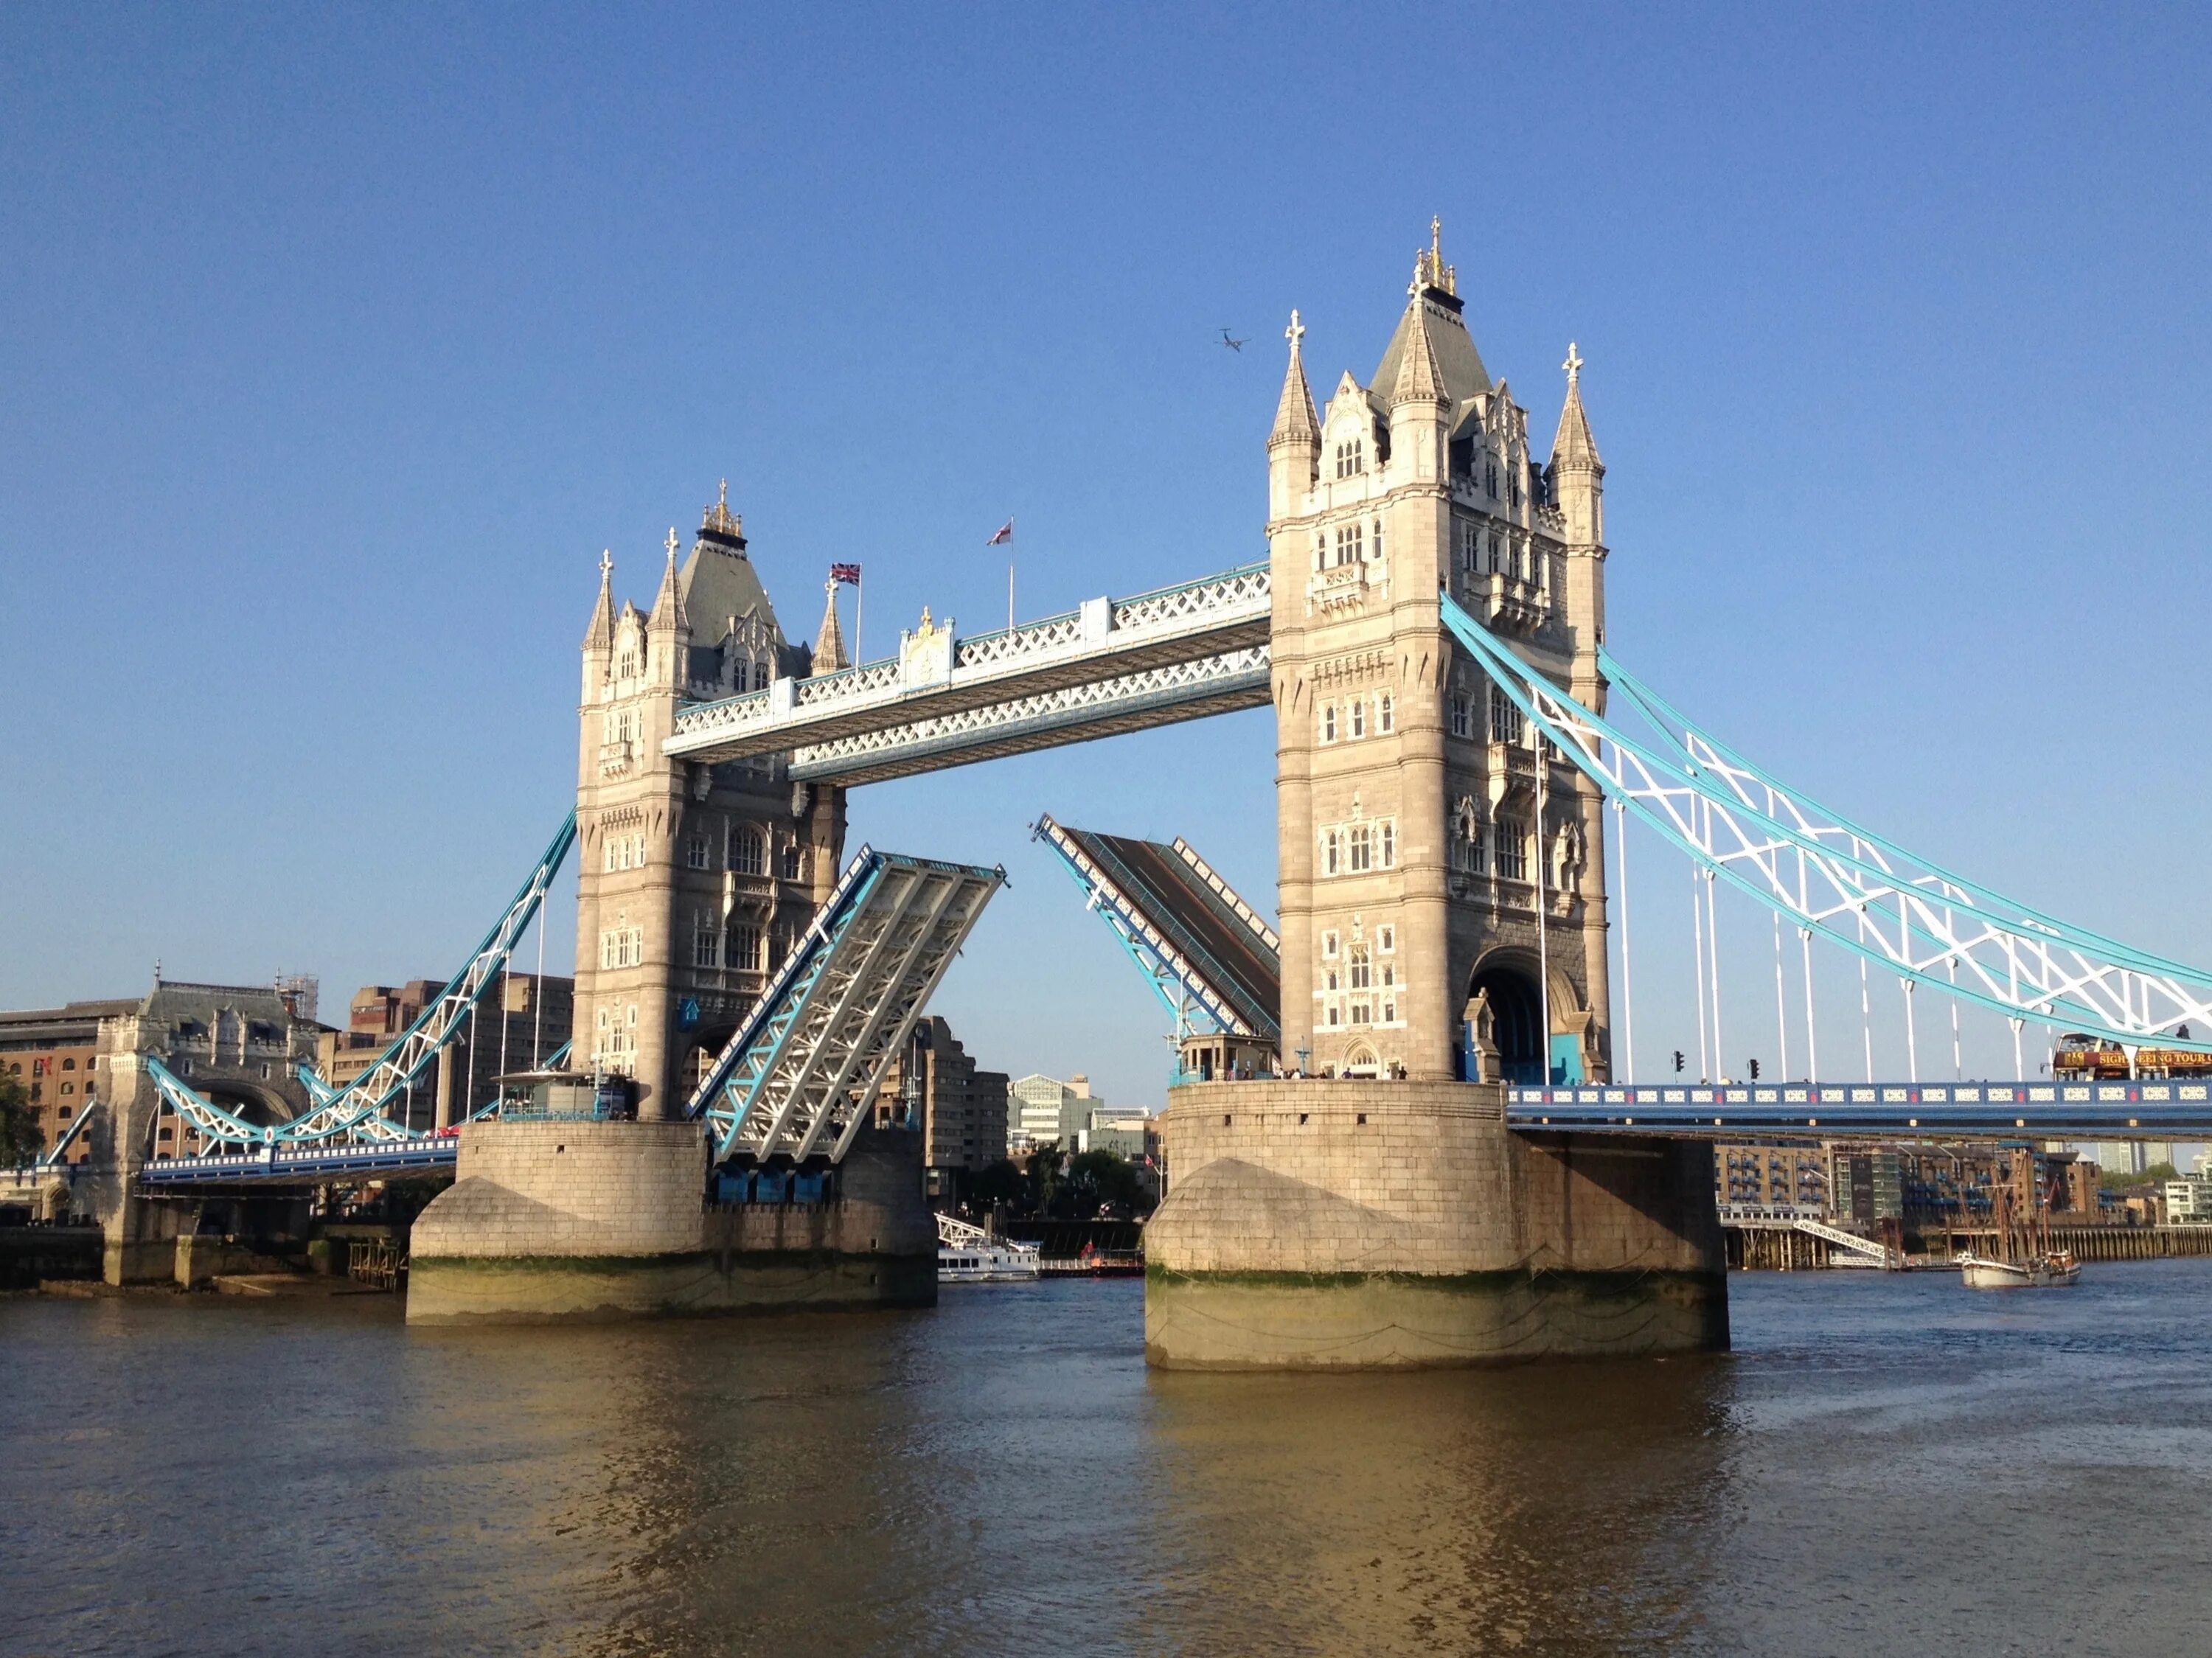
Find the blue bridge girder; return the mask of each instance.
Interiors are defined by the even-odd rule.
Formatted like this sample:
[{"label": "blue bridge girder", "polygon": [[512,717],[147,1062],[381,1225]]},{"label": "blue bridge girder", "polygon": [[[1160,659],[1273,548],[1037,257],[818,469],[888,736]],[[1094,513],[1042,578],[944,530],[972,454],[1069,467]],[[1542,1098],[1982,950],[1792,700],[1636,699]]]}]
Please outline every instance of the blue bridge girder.
[{"label": "blue bridge girder", "polygon": [[[1808,943],[1817,936],[1881,967],[1905,983],[1999,1011],[2011,1020],[2015,1038],[2031,1018],[2129,1045],[2212,1052],[2212,973],[2124,944],[1994,892],[1859,826],[1756,768],[1684,719],[1602,649],[1600,667],[1650,732],[1642,736],[1575,700],[1489,632],[1447,594],[1438,595],[1443,623],[1523,717],[1529,743],[1549,742],[1611,800],[1686,855],[1707,880],[1724,880],[1788,921]],[[2180,1024],[2198,1035],[2171,1034]]]},{"label": "blue bridge girder", "polygon": [[406,1145],[425,1136],[388,1115],[391,1102],[405,1094],[465,1027],[489,985],[505,969],[514,950],[527,931],[576,837],[577,817],[572,808],[501,915],[438,998],[350,1084],[335,1088],[303,1066],[298,1073],[311,1098],[308,1110],[287,1123],[253,1125],[207,1097],[151,1055],[139,1060],[163,1103],[209,1140],[233,1148],[372,1142]]},{"label": "blue bridge girder", "polygon": [[2068,1082],[2046,1080],[1934,1083],[1586,1085],[1509,1089],[1505,1121],[1517,1131],[1812,1141],[1873,1138],[1890,1140],[2052,1139],[2101,1141],[2212,1139],[2212,1080]]},{"label": "blue bridge girder", "polygon": [[448,1172],[456,1165],[459,1134],[449,1132],[404,1139],[284,1146],[268,1144],[252,1151],[148,1161],[136,1171],[140,1186],[155,1189],[200,1189],[295,1185],[373,1180]]},{"label": "blue bridge girder", "polygon": [[738,1156],[842,1158],[870,1112],[890,1065],[898,1057],[920,1014],[1005,876],[1003,871],[876,851],[863,845],[754,1008],[711,1066],[686,1106],[686,1116],[708,1121],[716,1163]]},{"label": "blue bridge girder", "polygon": [[1167,1009],[1180,1038],[1197,1029],[1279,1042],[1279,940],[1271,927],[1180,839],[1170,847],[1070,828],[1042,813],[1031,833],[1051,847],[1085,896],[1085,907],[1099,916]]}]

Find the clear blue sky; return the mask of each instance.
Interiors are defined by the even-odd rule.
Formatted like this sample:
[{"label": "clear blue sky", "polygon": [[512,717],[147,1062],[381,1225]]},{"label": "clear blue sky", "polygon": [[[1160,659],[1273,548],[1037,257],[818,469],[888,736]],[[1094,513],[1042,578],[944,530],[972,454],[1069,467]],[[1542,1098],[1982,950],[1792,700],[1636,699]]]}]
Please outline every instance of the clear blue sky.
[{"label": "clear blue sky", "polygon": [[[1027,614],[1257,556],[1285,315],[1301,307],[1317,378],[1373,370],[1431,213],[1441,213],[1476,340],[1548,437],[1571,337],[1608,474],[1613,642],[1646,677],[1785,776],[1981,878],[2153,948],[2212,957],[2207,884],[2208,156],[2212,13],[2185,8],[877,9],[9,7],[0,15],[0,1004],[135,992],[158,956],[173,976],[246,981],[312,969],[338,1005],[356,983],[448,971],[551,830],[573,791],[576,655],[604,545],[628,594],[648,598],[667,525],[690,526],[725,474],[787,629],[811,635],[830,559],[866,563],[871,647],[927,604],[981,626],[1003,606],[1004,568],[983,538],[1017,514]],[[1193,841],[1263,902],[1273,899],[1272,725],[1259,713],[862,792],[853,828],[886,846],[1006,865],[1013,878],[939,1003],[987,1064],[1093,1074],[1111,1098],[1158,1102],[1165,1060],[1159,1011],[1024,827],[1042,808],[1079,823]],[[1644,841],[1638,984],[1644,1058],[1688,1040],[1686,879]],[[1774,1051],[1767,927],[1728,914],[1730,1047]],[[1835,960],[1832,1042],[1856,1044],[1856,985]]]}]

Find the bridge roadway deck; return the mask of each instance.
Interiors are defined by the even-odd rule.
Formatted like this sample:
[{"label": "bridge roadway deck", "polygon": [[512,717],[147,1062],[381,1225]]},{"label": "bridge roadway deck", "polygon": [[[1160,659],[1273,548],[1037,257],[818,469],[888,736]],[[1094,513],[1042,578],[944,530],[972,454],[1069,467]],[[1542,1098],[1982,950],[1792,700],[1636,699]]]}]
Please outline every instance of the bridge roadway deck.
[{"label": "bridge roadway deck", "polygon": [[684,708],[662,750],[672,756],[716,762],[777,751],[793,754],[793,776],[856,783],[1267,703],[1271,606],[1268,567],[1264,562],[1127,598],[1094,598],[1073,612],[970,638],[944,629],[904,635],[901,654],[813,678],[776,681],[766,689]]},{"label": "bridge roadway deck", "polygon": [[2105,1141],[2212,1139],[2212,1079],[2121,1082],[2004,1081],[1939,1084],[1636,1084],[1510,1089],[1507,1109],[1508,1125],[1523,1132],[1613,1133],[1719,1139],[1743,1136],[1817,1142],[1841,1139],[2057,1139]]},{"label": "bridge roadway deck", "polygon": [[452,1172],[458,1159],[459,1134],[447,1133],[409,1140],[274,1149],[266,1152],[247,1152],[148,1161],[136,1171],[139,1186],[152,1189],[189,1187],[197,1189],[306,1184]]},{"label": "bridge roadway deck", "polygon": [[[2212,1139],[2212,1080],[2074,1083],[2051,1081],[1856,1084],[1633,1085],[1510,1089],[1507,1126],[1526,1133],[1592,1133],[1720,1139],[1744,1137],[1768,1140],[2019,1139],[2106,1141]],[[199,1189],[325,1182],[451,1171],[457,1158],[458,1136],[442,1135],[415,1141],[155,1160],[137,1171],[143,1187]]]}]

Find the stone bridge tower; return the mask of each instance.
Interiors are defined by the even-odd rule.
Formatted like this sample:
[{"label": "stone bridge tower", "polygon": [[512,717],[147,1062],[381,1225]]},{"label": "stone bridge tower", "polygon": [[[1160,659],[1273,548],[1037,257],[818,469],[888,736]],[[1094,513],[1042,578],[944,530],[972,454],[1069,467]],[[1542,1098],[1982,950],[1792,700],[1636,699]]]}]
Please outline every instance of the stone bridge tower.
[{"label": "stone bridge tower", "polygon": [[1277,713],[1284,1061],[1315,1073],[1443,1079],[1498,1072],[1512,1081],[1609,1076],[1602,797],[1565,759],[1540,753],[1514,709],[1455,646],[1437,618],[1437,594],[1446,591],[1556,683],[1588,700],[1603,695],[1595,654],[1603,623],[1602,475],[1570,351],[1565,409],[1548,465],[1531,456],[1526,411],[1485,368],[1432,229],[1432,244],[1418,255],[1405,308],[1369,385],[1346,372],[1317,411],[1305,374],[1298,318],[1268,450],[1273,695]]},{"label": "stone bridge tower", "polygon": [[578,794],[579,898],[573,1066],[631,1078],[642,1117],[676,1116],[704,1066],[727,1040],[834,884],[842,861],[845,811],[842,789],[791,783],[783,756],[712,764],[668,759],[661,751],[682,705],[768,689],[772,681],[845,666],[833,608],[814,649],[787,641],[750,556],[740,519],[727,508],[726,485],[680,568],[673,529],[660,584],[649,612],[613,604],[611,560],[602,559],[602,587],[583,644]]}]

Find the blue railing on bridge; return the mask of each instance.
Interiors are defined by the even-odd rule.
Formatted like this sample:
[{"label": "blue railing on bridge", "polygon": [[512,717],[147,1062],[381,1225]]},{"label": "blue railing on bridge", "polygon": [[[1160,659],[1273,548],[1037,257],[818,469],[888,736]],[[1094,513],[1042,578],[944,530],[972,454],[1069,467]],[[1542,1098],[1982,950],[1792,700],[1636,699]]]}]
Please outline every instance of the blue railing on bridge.
[{"label": "blue railing on bridge", "polygon": [[374,1178],[385,1175],[429,1172],[452,1168],[457,1161],[459,1135],[443,1134],[408,1140],[282,1150],[271,1147],[258,1151],[149,1160],[136,1171],[139,1183],[155,1185],[228,1184],[247,1181],[308,1181],[335,1177]]},{"label": "blue railing on bridge", "polygon": [[1509,1089],[1507,1121],[1519,1129],[1693,1133],[1706,1139],[1745,1134],[1826,1139],[1864,1135],[1901,1137],[2018,1135],[2076,1139],[2212,1138],[2212,1079],[2149,1081],[1986,1081],[1965,1083],[1616,1084]]}]

